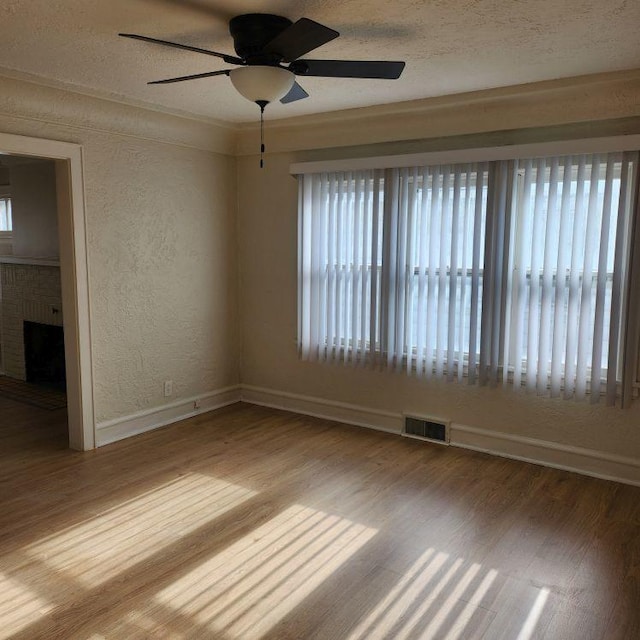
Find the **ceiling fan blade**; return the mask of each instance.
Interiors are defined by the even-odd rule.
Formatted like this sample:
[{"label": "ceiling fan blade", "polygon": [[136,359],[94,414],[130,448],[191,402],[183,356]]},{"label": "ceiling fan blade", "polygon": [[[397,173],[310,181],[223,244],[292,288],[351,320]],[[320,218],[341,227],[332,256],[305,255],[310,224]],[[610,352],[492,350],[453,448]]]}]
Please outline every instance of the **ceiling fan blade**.
[{"label": "ceiling fan blade", "polygon": [[278,35],[265,45],[264,50],[268,53],[280,55],[285,62],[290,62],[330,41],[339,36],[338,32],[307,18],[301,18],[290,26],[281,31]]},{"label": "ceiling fan blade", "polygon": [[166,84],[179,82],[196,79],[206,78],[221,75],[229,75],[230,70],[220,70],[216,71],[171,78],[146,83],[149,85]]},{"label": "ceiling fan blade", "polygon": [[304,59],[293,62],[289,68],[297,75],[323,77],[352,78],[391,79],[397,79],[401,74],[405,66],[405,62],[375,61],[317,60]]},{"label": "ceiling fan blade", "polygon": [[309,94],[295,81],[292,87],[288,94],[283,97],[280,101],[281,103],[286,104],[302,99],[309,97]]},{"label": "ceiling fan blade", "polygon": [[123,33],[117,34],[122,37],[138,40],[151,43],[163,45],[216,57],[223,59],[226,63],[241,65],[245,63],[239,58],[225,54],[192,46],[149,37],[135,34]]}]

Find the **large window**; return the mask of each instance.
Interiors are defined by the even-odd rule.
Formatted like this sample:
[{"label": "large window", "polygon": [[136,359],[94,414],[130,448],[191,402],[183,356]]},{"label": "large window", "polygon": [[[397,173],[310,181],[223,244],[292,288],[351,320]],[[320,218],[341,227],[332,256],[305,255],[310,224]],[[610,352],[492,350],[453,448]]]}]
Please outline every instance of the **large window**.
[{"label": "large window", "polygon": [[421,375],[474,380],[489,384],[507,383],[554,395],[598,397],[605,387],[614,400],[622,361],[624,295],[629,263],[629,238],[636,185],[637,154],[612,153],[392,169],[303,174],[300,183],[299,341],[303,358],[382,363]]}]

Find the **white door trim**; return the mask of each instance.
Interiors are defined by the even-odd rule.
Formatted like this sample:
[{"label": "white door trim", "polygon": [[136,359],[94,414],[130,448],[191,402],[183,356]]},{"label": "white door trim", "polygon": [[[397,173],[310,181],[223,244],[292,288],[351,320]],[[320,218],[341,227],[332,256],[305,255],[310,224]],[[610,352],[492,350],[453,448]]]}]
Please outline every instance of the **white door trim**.
[{"label": "white door trim", "polygon": [[95,448],[95,421],[93,401],[93,382],[87,252],[82,147],[76,144],[0,133],[0,153],[34,156],[56,160],[56,176],[61,277],[65,344],[69,438],[69,447],[78,450],[89,450]]}]

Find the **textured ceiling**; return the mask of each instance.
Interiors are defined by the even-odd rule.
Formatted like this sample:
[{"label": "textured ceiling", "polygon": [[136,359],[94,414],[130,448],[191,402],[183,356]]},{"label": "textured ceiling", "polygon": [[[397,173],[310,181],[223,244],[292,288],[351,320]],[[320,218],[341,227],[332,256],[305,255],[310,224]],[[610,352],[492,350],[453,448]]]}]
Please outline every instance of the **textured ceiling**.
[{"label": "textured ceiling", "polygon": [[227,29],[228,18],[239,13],[256,12],[275,13],[295,20],[304,16],[339,30],[341,37],[312,52],[308,57],[406,60],[407,68],[397,81],[303,78],[300,82],[312,97],[289,105],[269,105],[268,117],[278,118],[429,97],[556,78],[640,67],[640,0],[297,0],[245,1],[216,0],[0,0],[0,68],[30,74],[86,92],[230,122],[255,121],[256,108],[239,96],[225,76],[171,85],[147,86],[146,81],[225,68],[219,59],[116,37],[118,32],[133,32],[233,54],[232,42]]}]

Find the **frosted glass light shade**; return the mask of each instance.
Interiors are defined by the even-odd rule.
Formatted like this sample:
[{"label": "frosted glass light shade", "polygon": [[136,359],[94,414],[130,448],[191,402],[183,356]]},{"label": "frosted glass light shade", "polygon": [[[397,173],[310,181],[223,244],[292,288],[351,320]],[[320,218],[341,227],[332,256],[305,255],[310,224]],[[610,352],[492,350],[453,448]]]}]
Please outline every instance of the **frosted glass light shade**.
[{"label": "frosted glass light shade", "polygon": [[295,76],[291,71],[278,67],[258,65],[240,67],[230,71],[230,78],[236,90],[244,97],[253,102],[261,101],[270,102],[277,101],[289,93],[295,81]]}]

